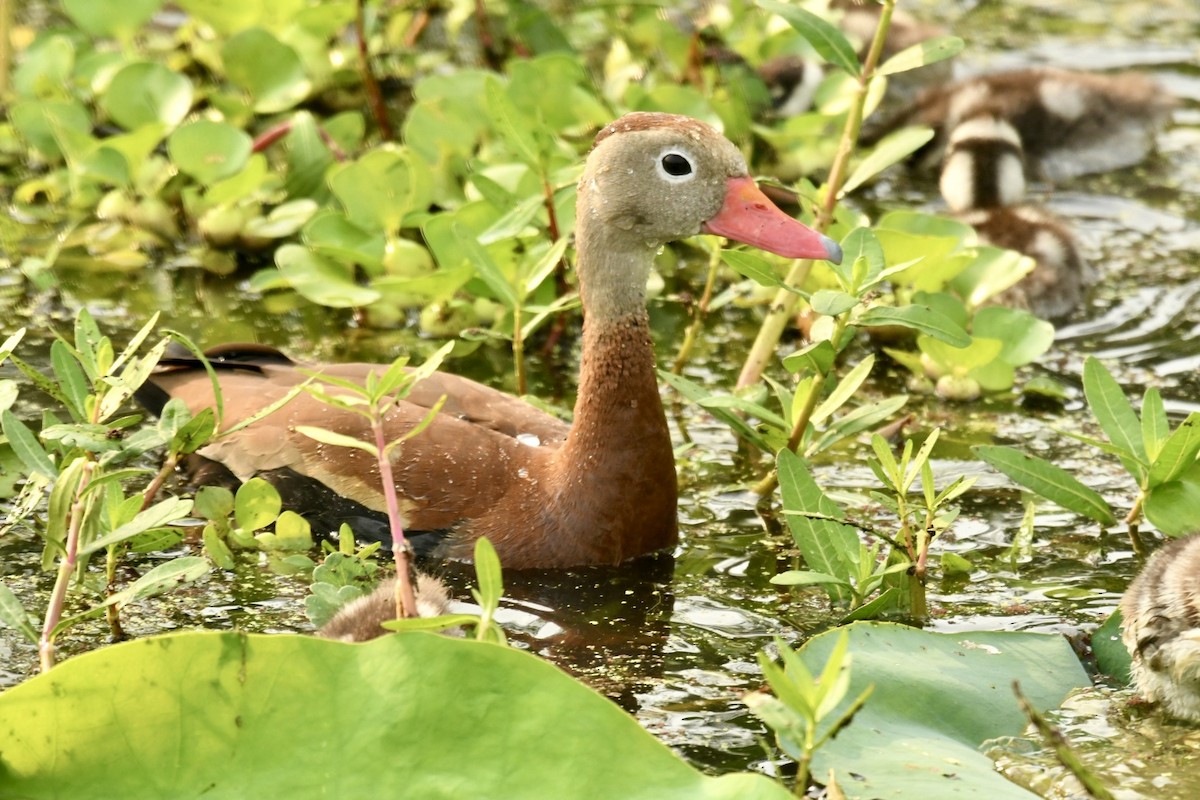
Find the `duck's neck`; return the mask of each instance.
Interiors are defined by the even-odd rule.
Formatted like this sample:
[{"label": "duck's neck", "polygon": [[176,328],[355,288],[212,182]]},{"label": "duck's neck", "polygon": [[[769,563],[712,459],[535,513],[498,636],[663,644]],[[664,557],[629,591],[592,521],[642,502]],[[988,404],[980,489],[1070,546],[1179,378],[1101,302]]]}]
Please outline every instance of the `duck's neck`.
[{"label": "duck's neck", "polygon": [[592,545],[621,560],[672,545],[676,540],[676,481],[672,446],[659,393],[643,289],[652,263],[654,248],[643,243],[622,246],[622,237],[603,234],[609,226],[590,227],[583,221],[577,233],[579,245],[578,265],[585,315],[580,379],[572,427],[558,467],[571,502],[562,509],[570,518],[566,529],[579,531]]}]

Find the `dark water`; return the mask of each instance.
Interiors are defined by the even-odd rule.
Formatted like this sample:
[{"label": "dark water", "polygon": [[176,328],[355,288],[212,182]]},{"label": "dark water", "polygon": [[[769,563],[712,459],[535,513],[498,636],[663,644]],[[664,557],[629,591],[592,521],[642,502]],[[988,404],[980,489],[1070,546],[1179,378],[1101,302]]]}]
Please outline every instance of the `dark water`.
[{"label": "dark water", "polygon": [[[1129,476],[1051,429],[1095,432],[1080,391],[1083,358],[1096,354],[1126,386],[1157,386],[1175,420],[1200,406],[1200,5],[1192,0],[1129,2],[914,2],[908,10],[946,25],[969,41],[960,72],[1039,64],[1101,70],[1137,68],[1153,74],[1182,100],[1145,164],[1116,173],[1034,188],[1035,197],[1069,221],[1101,277],[1085,308],[1059,330],[1055,348],[1028,372],[1056,377],[1068,388],[1063,409],[1029,410],[1004,397],[961,407],[914,398],[918,435],[937,425],[944,429],[934,468],[941,476],[968,473],[980,477],[951,533],[936,549],[959,552],[976,566],[969,581],[934,578],[929,588],[934,630],[1038,630],[1078,637],[1108,616],[1137,567],[1127,539],[1044,503],[1037,506],[1036,545],[1031,554],[1012,559],[1007,551],[1024,512],[1020,492],[970,457],[970,444],[1015,442],[1059,463],[1099,491],[1123,514],[1135,495]],[[706,771],[767,767],[759,740],[765,732],[738,700],[762,683],[754,655],[775,636],[799,642],[837,620],[819,592],[782,592],[767,579],[792,563],[788,537],[766,533],[744,488],[764,463],[739,451],[728,431],[690,408],[677,409],[676,436],[695,444],[680,466],[682,542],[671,564],[541,575],[508,575],[507,625],[520,645],[553,659],[633,711],[644,726]],[[124,276],[70,272],[61,298],[0,299],[4,312],[26,318],[32,330],[21,355],[37,362],[48,346],[47,325],[68,329],[74,309],[85,304],[118,341],[154,310],[200,342],[259,339],[312,359],[388,358],[404,348],[423,354],[436,346],[407,332],[362,331],[345,315],[275,299],[265,302],[240,291],[239,283],[183,269],[158,269]],[[1100,771],[1132,797],[1195,797],[1195,732],[1126,710],[1128,692],[1101,688],[1073,700],[1059,720]],[[198,587],[150,602],[126,624],[133,635],[195,627],[304,632],[303,585],[249,561],[235,575],[215,572]],[[756,329],[749,312],[730,308],[712,320],[693,364],[729,386]],[[40,607],[52,578],[37,571],[37,549],[19,531],[0,540],[0,576],[33,607]],[[1033,741],[999,743],[993,755],[1053,797],[1071,796],[1047,757]],[[702,280],[702,263],[682,268],[653,312],[662,361],[672,357],[687,317],[669,291]],[[860,495],[876,484],[861,447],[850,447],[815,467],[823,486]],[[0,630],[0,686],[11,685],[35,671],[34,647]],[[872,203],[937,208],[928,186],[899,174]],[[454,368],[505,386],[510,364],[503,350],[483,349]],[[535,358],[531,368],[540,393],[568,405],[573,381]],[[105,639],[99,623],[73,630],[62,643],[67,653],[90,649]],[[897,391],[903,376],[886,377],[881,392]],[[469,577],[451,571],[449,582],[462,588]]]}]

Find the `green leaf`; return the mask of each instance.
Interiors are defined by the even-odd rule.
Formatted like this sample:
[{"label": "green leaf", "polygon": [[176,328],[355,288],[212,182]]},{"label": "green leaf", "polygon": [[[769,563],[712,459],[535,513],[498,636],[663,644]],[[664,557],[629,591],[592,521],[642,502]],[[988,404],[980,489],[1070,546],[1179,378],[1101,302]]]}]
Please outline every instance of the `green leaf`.
[{"label": "green leaf", "polygon": [[60,144],[60,138],[69,133],[90,134],[92,122],[88,111],[77,101],[27,101],[14,104],[9,110],[9,119],[22,138],[35,150],[48,160],[60,160],[64,154]]},{"label": "green leaf", "polygon": [[330,187],[346,211],[349,220],[364,230],[392,234],[399,231],[410,214],[427,210],[432,198],[432,178],[429,169],[410,148],[386,148],[372,149],[356,161],[334,169],[329,176]]},{"label": "green leaf", "polygon": [[822,340],[810,344],[783,358],[783,365],[791,374],[797,374],[804,370],[827,375],[832,369],[836,359],[837,352],[831,341]]},{"label": "green leaf", "polygon": [[1183,536],[1200,531],[1200,461],[1195,461],[1190,468],[1177,479],[1152,487],[1146,495],[1144,509],[1147,518],[1164,533],[1173,537]]},{"label": "green leaf", "polygon": [[535,137],[528,121],[528,116],[522,114],[517,110],[509,96],[505,85],[499,78],[493,77],[486,80],[484,110],[493,127],[518,158],[526,164],[537,167],[540,163],[540,156]]},{"label": "green leaf", "polygon": [[876,74],[885,76],[915,69],[947,59],[961,52],[965,45],[964,39],[954,36],[941,36],[928,39],[911,46],[890,57],[877,69]]},{"label": "green leaf", "polygon": [[[1149,482],[1151,487],[1176,479],[1186,470],[1194,465],[1200,450],[1200,412],[1193,412],[1166,438],[1152,463],[1149,474]],[[1143,424],[1147,416],[1146,408],[1143,408]]]},{"label": "green leaf", "polygon": [[51,361],[55,377],[66,401],[67,409],[74,420],[81,421],[85,419],[85,404],[90,388],[86,375],[67,344],[61,340],[55,340],[51,346]]},{"label": "green leaf", "polygon": [[727,249],[722,251],[722,260],[740,274],[751,279],[760,285],[775,288],[781,288],[802,296],[808,295],[786,284],[776,273],[770,261],[761,254],[745,250],[731,250]]},{"label": "green leaf", "polygon": [[124,541],[154,528],[160,527],[184,518],[190,513],[193,504],[191,499],[170,497],[140,512],[131,520],[97,539],[80,546],[79,552],[84,555],[96,552],[110,545]]},{"label": "green leaf", "polygon": [[829,316],[836,316],[846,312],[859,304],[859,298],[845,292],[824,289],[813,293],[810,299],[811,309],[817,313]]},{"label": "green leaf", "polygon": [[291,108],[306,98],[312,89],[312,85],[306,74],[303,62],[294,49],[263,29],[253,28],[235,34],[224,43],[221,53],[228,78],[253,96],[253,109],[260,114],[276,113]]},{"label": "green leaf", "polygon": [[193,582],[210,571],[210,565],[207,559],[197,556],[183,556],[156,566],[125,589],[107,597],[103,605],[120,607],[158,595],[182,585]]},{"label": "green leaf", "polygon": [[[977,797],[993,800],[1033,800],[1038,796],[1005,779],[978,747],[989,738],[1019,735],[1028,724],[1011,691],[1015,680],[1035,707],[1042,710],[1057,707],[1071,690],[1091,683],[1069,644],[1062,636],[1019,632],[932,633],[897,624],[859,621],[848,626],[853,666],[845,706],[873,684],[874,692],[849,726],[818,750],[813,761],[813,776],[854,774],[853,796],[868,798],[919,798],[926,800]],[[800,657],[815,671],[828,662],[842,628],[813,637],[800,649]]]},{"label": "green leaf", "polygon": [[765,10],[778,15],[786,20],[817,52],[827,62],[838,67],[851,76],[859,76],[861,69],[854,48],[840,31],[827,21],[800,7],[775,0],[756,0],[757,4]]},{"label": "green leaf", "polygon": [[950,318],[930,306],[913,304],[900,307],[875,306],[867,310],[854,324],[864,327],[877,327],[897,325],[919,331],[936,339],[957,348],[964,348],[971,344],[971,337],[963,328]]},{"label": "green leaf", "polygon": [[377,447],[372,443],[322,428],[311,426],[297,426],[296,430],[300,433],[322,443],[334,446],[351,448],[361,450],[373,456],[377,455]]},{"label": "green leaf", "polygon": [[0,623],[21,633],[28,640],[33,643],[37,643],[39,639],[39,633],[34,627],[31,617],[25,610],[20,601],[6,584],[0,581]]},{"label": "green leaf", "polygon": [[82,29],[95,37],[111,37],[123,40],[130,40],[134,33],[153,17],[164,4],[164,0],[63,0],[62,4],[64,12]]},{"label": "green leaf", "polygon": [[17,457],[29,473],[38,473],[52,479],[58,477],[58,471],[46,452],[38,441],[35,434],[9,410],[5,409],[0,414],[0,427]]},{"label": "green leaf", "polygon": [[[844,518],[845,512],[838,504],[828,498],[815,482],[802,458],[784,448],[777,456],[778,476],[785,512],[801,512],[787,514],[787,521],[793,537],[807,565],[811,570],[847,580],[854,572],[853,561],[861,546],[856,529],[836,521]],[[841,601],[850,598],[847,591],[830,584],[827,591],[834,600]]]},{"label": "green leaf", "polygon": [[841,190],[841,195],[845,196],[884,170],[906,158],[929,142],[934,136],[933,129],[926,127],[905,127],[884,137],[858,164],[845,182]]},{"label": "green leaf", "polygon": [[1109,616],[1091,635],[1091,644],[1099,670],[1123,685],[1129,684],[1131,677],[1131,655],[1122,640],[1122,615],[1119,606]]},{"label": "green leaf", "polygon": [[167,140],[168,153],[177,167],[203,185],[208,186],[219,180],[236,174],[246,166],[252,151],[252,139],[243,131],[226,123],[202,119],[183,126],[174,131]]},{"label": "green leaf", "polygon": [[1055,334],[1053,325],[1023,310],[1007,308],[1002,306],[991,306],[978,310],[972,322],[972,335],[977,338],[993,338],[1003,343],[999,358],[1009,365],[1016,367],[1034,362],[1052,346]]},{"label": "green leaf", "polygon": [[843,406],[858,390],[871,372],[875,362],[874,354],[867,356],[850,370],[843,378],[839,380],[831,393],[812,413],[811,420],[814,424],[818,424]]},{"label": "green leaf", "polygon": [[770,582],[777,585],[796,586],[811,585],[832,584],[851,589],[849,581],[823,573],[804,570],[789,570],[771,577]]},{"label": "green leaf", "polygon": [[[745,773],[711,777],[696,770],[642,728],[632,716],[546,661],[512,648],[423,633],[387,636],[358,645],[305,636],[191,632],[124,642],[80,655],[0,695],[0,740],[6,743],[0,794],[24,798],[107,797],[131,800],[203,796],[212,800],[257,797],[473,797],[656,800],[784,800],[791,795],[766,776]],[[312,742],[321,742],[321,758],[307,757]],[[336,686],[338,691],[314,692],[313,686]]]},{"label": "green leaf", "polygon": [[1170,428],[1161,394],[1156,387],[1149,387],[1145,390],[1141,411],[1141,426],[1142,440],[1147,453],[1148,460],[1152,463],[1157,459],[1161,448],[1170,434]]},{"label": "green leaf", "polygon": [[132,131],[157,122],[172,129],[185,118],[192,106],[193,90],[191,82],[186,76],[155,62],[135,62],[124,67],[116,74],[100,99],[100,106],[116,123],[128,131]]},{"label": "green leaf", "polygon": [[252,478],[243,484],[236,492],[234,506],[234,517],[238,526],[246,531],[254,531],[264,528],[276,520],[280,513],[282,506],[280,495],[273,485],[261,478]]},{"label": "green leaf", "polygon": [[1121,387],[1097,358],[1090,356],[1084,362],[1083,381],[1085,395],[1089,406],[1110,442],[1124,452],[1128,458],[1144,463],[1147,459],[1141,436],[1141,424],[1132,406]]},{"label": "green leaf", "polygon": [[[731,428],[738,436],[743,438],[764,452],[773,452],[769,442],[740,416],[718,407],[709,409],[713,415]],[[658,376],[690,402],[699,404],[711,396],[711,392],[701,385],[682,376],[663,370],[658,370]]]},{"label": "green leaf", "polygon": [[350,269],[317,254],[300,245],[289,244],[281,247],[276,251],[275,262],[293,290],[314,303],[334,308],[348,308],[368,305],[380,299],[381,295],[377,290],[359,285],[354,280]]},{"label": "green leaf", "polygon": [[972,448],[973,452],[984,461],[1019,484],[1067,509],[1095,520],[1105,526],[1115,524],[1116,520],[1110,507],[1098,493],[1084,485],[1065,470],[1040,458],[1027,455],[1013,448],[1002,446],[979,445]]}]

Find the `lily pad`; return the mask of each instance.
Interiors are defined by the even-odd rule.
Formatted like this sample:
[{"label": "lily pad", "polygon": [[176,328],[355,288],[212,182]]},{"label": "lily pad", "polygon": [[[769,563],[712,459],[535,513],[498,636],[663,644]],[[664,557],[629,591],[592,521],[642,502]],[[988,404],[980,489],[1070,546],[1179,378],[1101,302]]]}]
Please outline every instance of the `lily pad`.
[{"label": "lily pad", "polygon": [[[990,800],[1031,800],[1038,796],[1006,780],[977,748],[987,739],[1020,733],[1027,724],[1012,691],[1014,681],[1038,710],[1057,707],[1071,690],[1091,683],[1067,641],[1062,636],[1019,632],[932,633],[892,623],[860,622],[848,626],[852,664],[849,698],[857,697],[869,684],[874,684],[873,694],[848,727],[814,756],[813,775],[824,776],[833,768],[847,797],[933,800],[986,797]],[[819,670],[828,658],[840,632],[832,631],[811,639],[800,652],[809,669]]]},{"label": "lily pad", "polygon": [[766,777],[742,773],[709,778],[686,764],[611,702],[533,655],[491,644],[418,633],[388,636],[360,645],[289,635],[248,635],[229,632],[189,632],[122,643],[75,658],[0,695],[0,795],[28,798],[79,797],[163,798],[329,797],[678,798],[787,798],[787,793]]}]

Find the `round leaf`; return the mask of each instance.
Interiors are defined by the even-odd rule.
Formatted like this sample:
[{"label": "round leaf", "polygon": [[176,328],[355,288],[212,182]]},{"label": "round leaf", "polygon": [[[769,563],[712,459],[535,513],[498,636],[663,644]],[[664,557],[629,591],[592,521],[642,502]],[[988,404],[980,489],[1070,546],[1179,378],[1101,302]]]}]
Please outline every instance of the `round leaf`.
[{"label": "round leaf", "polygon": [[299,245],[285,245],[276,252],[276,264],[287,279],[291,288],[312,302],[335,308],[365,306],[380,298],[380,292],[356,284],[349,268],[322,257]]},{"label": "round leaf", "polygon": [[572,798],[784,800],[789,793],[765,776],[741,773],[710,778],[689,766],[610,701],[531,654],[495,645],[414,632],[353,645],[301,636],[192,632],[126,642],[82,655],[0,695],[0,741],[5,742],[0,795],[26,797],[118,797],[128,800],[169,797],[435,797]]},{"label": "round leaf", "polygon": [[266,114],[275,113],[291,108],[308,96],[312,86],[305,72],[303,63],[297,53],[265,30],[253,28],[234,35],[225,44],[222,55],[228,77],[253,97],[255,112]]},{"label": "round leaf", "polygon": [[171,127],[178,125],[191,109],[194,88],[188,78],[160,64],[151,62],[137,62],[123,67],[112,79],[100,100],[101,107],[120,126],[130,131],[154,123],[161,123]]},{"label": "round leaf", "polygon": [[252,140],[246,133],[228,124],[206,120],[199,120],[177,129],[167,140],[168,153],[179,169],[205,185],[233,175],[245,166],[252,150]]},{"label": "round leaf", "polygon": [[78,26],[91,35],[104,37],[109,36],[121,39],[128,39],[162,7],[164,0],[63,0],[62,5],[65,12]]}]

